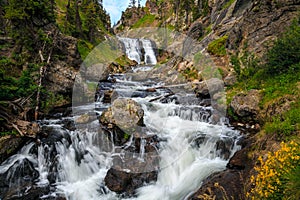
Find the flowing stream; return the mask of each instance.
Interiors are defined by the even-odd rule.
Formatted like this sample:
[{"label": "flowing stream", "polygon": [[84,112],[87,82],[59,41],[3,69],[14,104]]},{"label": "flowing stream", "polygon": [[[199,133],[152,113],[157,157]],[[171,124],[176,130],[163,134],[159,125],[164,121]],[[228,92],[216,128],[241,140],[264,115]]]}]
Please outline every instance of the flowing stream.
[{"label": "flowing stream", "polygon": [[[158,89],[154,92],[146,92],[150,88],[158,88],[164,84],[150,81],[137,82],[132,80],[128,74],[113,75],[115,82],[111,83],[105,82],[99,83],[99,91],[97,101],[93,104],[76,107],[76,116],[41,120],[42,131],[45,135],[39,138],[37,142],[31,142],[25,145],[19,152],[2,163],[0,167],[0,180],[5,182],[0,189],[0,199],[13,199],[17,197],[26,197],[26,199],[39,199],[33,194],[38,192],[40,199],[58,199],[62,197],[71,200],[105,200],[126,199],[155,200],[180,200],[186,198],[199,187],[204,179],[214,172],[224,170],[229,159],[239,147],[236,143],[239,137],[239,132],[233,129],[221,121],[216,124],[212,123],[212,107],[204,107],[199,105],[199,101],[194,94],[185,91],[171,95],[169,89]],[[116,91],[119,98],[130,98],[141,104],[144,111],[144,123],[151,135],[155,134],[159,139],[158,150],[159,160],[157,181],[146,184],[136,190],[137,197],[126,197],[111,191],[105,186],[104,179],[107,172],[111,167],[114,156],[121,156],[116,146],[109,141],[99,129],[99,123],[97,119],[90,120],[87,126],[74,128],[73,122],[85,113],[96,116],[100,115],[111,104],[103,101],[104,95],[101,90],[110,90]],[[143,60],[150,65],[141,65],[133,70],[138,74],[138,70],[145,71],[150,70],[157,60],[148,40],[122,39],[126,48],[126,52],[129,57],[135,59],[139,64]],[[145,141],[142,140],[138,157],[142,160],[147,156],[144,149]],[[142,43],[145,52],[142,60],[138,48]]]}]

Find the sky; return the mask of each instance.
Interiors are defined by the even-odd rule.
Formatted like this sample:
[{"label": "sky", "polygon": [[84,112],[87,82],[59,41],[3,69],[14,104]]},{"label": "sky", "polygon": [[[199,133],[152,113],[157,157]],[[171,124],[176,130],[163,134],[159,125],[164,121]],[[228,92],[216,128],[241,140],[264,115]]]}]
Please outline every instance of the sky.
[{"label": "sky", "polygon": [[[111,20],[112,25],[116,23],[121,17],[122,11],[123,11],[128,7],[130,0],[103,0],[103,6],[108,13],[109,13]],[[141,0],[141,5],[144,6],[145,6],[146,0]]]}]

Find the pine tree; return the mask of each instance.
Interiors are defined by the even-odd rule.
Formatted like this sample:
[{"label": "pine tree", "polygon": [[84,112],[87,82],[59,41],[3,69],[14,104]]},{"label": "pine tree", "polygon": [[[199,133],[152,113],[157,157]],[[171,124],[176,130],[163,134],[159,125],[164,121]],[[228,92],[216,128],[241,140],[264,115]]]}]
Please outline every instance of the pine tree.
[{"label": "pine tree", "polygon": [[41,29],[48,24],[55,22],[55,16],[53,8],[55,3],[53,1],[49,3],[49,0],[8,0],[5,9],[5,18],[10,21],[11,26],[10,31],[11,36],[14,38],[18,45],[23,46],[23,45],[30,50],[34,50],[34,48],[38,48],[37,41],[39,37],[43,37],[41,33],[43,32]]},{"label": "pine tree", "polygon": [[136,1],[137,0],[130,0],[129,7],[135,7]]}]

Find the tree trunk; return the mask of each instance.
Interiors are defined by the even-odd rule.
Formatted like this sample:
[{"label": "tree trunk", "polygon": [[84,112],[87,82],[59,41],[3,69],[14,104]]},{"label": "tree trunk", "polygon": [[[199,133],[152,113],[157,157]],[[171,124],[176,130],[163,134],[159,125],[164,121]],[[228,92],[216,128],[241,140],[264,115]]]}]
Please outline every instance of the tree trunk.
[{"label": "tree trunk", "polygon": [[78,2],[79,4],[79,0],[76,0],[75,7],[75,14],[76,12],[75,17],[76,31],[78,32],[80,37],[84,36],[82,34],[82,24],[79,12],[79,7]]}]

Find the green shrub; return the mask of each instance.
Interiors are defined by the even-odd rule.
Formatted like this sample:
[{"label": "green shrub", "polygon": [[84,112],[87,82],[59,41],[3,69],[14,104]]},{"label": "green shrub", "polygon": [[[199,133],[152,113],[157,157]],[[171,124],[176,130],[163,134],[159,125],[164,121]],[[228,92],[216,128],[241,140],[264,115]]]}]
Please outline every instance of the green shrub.
[{"label": "green shrub", "polygon": [[[268,51],[267,55],[267,59],[266,70],[268,74],[273,75],[284,73],[290,70],[290,68],[292,68],[296,66],[294,65],[300,63],[300,27],[299,23],[300,17],[299,17],[298,21],[294,21],[288,31],[280,38],[276,40],[273,47]],[[299,70],[299,65],[296,65],[297,69],[295,70]]]},{"label": "green shrub", "polygon": [[222,56],[226,55],[226,50],[225,45],[228,38],[228,36],[226,35],[224,36],[219,38],[215,40],[210,43],[209,42],[208,48],[208,52],[214,55],[218,56]]},{"label": "green shrub", "polygon": [[21,97],[26,97],[33,93],[37,88],[37,85],[34,80],[32,74],[33,73],[30,69],[22,71],[21,77],[13,77],[7,74],[5,70],[0,70],[0,99],[5,100],[10,100]]},{"label": "green shrub", "polygon": [[290,136],[298,130],[299,130],[300,117],[299,113],[300,113],[299,101],[294,107],[285,113],[281,116],[275,116],[271,122],[267,122],[265,125],[264,130],[265,128],[266,133],[271,133],[271,134],[275,133],[282,136]]}]

